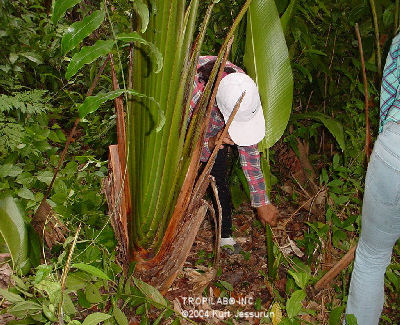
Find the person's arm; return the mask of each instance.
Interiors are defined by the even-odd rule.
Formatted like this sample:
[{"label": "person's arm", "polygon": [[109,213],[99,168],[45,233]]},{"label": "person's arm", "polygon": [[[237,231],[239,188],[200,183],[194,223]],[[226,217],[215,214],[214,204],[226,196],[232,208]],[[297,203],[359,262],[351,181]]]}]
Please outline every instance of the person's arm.
[{"label": "person's arm", "polygon": [[220,115],[218,109],[215,105],[212,110],[210,120],[206,134],[204,138],[202,151],[200,159],[202,162],[206,162],[208,160],[215,145],[215,141],[220,131],[224,126],[225,125],[224,121]]},{"label": "person's arm", "polygon": [[278,211],[276,207],[270,202],[266,192],[265,180],[264,179],[260,164],[260,154],[256,144],[251,146],[238,146],[242,168],[249,185],[250,193],[251,205],[257,209],[258,215],[263,223],[267,223],[273,226],[275,226],[277,222]]}]

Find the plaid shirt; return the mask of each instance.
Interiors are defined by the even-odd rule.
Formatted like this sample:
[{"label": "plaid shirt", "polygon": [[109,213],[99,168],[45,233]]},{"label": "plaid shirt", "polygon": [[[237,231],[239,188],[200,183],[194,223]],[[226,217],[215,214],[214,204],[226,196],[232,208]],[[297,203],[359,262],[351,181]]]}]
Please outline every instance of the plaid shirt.
[{"label": "plaid shirt", "polygon": [[[251,204],[254,207],[258,207],[266,205],[270,203],[266,191],[265,183],[260,165],[260,154],[256,145],[250,146],[237,146],[238,148],[242,168],[249,185]],[[201,157],[201,161],[205,162],[210,158],[211,153],[208,147],[208,139],[217,135],[220,130],[225,126],[224,120],[216,104],[215,104],[212,110],[209,125],[205,137]],[[192,113],[200,98],[205,86],[203,82],[199,80],[198,74],[196,74],[194,83],[194,89],[190,107],[189,118],[191,118]],[[197,69],[203,65],[213,60],[217,60],[215,56],[200,56]],[[231,68],[238,72],[244,73],[244,71],[227,60],[226,66]],[[224,78],[228,73],[223,73]]]},{"label": "plaid shirt", "polygon": [[380,103],[380,127],[379,131],[381,132],[385,124],[389,121],[396,122],[400,122],[400,92],[398,91],[400,75],[398,67],[398,62],[400,55],[400,33],[393,40],[387,58],[385,66],[383,73],[383,77],[382,81]]}]

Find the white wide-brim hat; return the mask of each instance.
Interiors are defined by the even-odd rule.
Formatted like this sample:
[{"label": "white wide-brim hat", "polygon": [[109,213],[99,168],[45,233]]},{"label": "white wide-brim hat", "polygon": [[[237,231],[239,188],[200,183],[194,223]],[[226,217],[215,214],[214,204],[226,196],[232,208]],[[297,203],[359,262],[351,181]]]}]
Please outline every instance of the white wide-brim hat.
[{"label": "white wide-brim hat", "polygon": [[243,73],[231,73],[224,77],[221,81],[217,91],[216,99],[218,107],[222,114],[226,124],[230,116],[238,99],[239,99],[244,90],[246,93],[234,118],[228,130],[230,136],[234,143],[240,146],[250,146],[258,143],[265,137],[265,122],[259,94],[257,86],[253,80],[247,75]]}]

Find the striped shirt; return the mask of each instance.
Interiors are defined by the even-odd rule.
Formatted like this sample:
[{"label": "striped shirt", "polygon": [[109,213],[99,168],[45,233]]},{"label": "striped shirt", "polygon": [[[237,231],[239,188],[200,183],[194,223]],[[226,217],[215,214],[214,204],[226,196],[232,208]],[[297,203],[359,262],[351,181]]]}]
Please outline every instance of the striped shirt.
[{"label": "striped shirt", "polygon": [[[250,146],[237,146],[239,153],[241,165],[244,173],[249,185],[251,204],[254,207],[258,207],[266,205],[270,203],[266,192],[265,182],[260,165],[260,154],[256,145]],[[210,158],[211,153],[208,147],[208,139],[217,135],[218,133],[225,125],[224,119],[219,111],[217,104],[215,104],[212,110],[210,120],[204,141],[201,157],[201,161],[205,162]],[[204,90],[205,85],[199,77],[199,74],[196,74],[194,82],[194,89],[190,106],[189,118],[191,118],[192,113],[198,102]],[[211,61],[216,60],[216,56],[200,56],[197,69]],[[225,66],[233,69],[237,72],[245,73],[244,71],[235,65],[228,61],[227,61]],[[223,78],[227,75],[224,71]]]},{"label": "striped shirt", "polygon": [[398,68],[400,56],[400,33],[393,39],[387,58],[383,73],[382,85],[381,86],[380,109],[380,125],[379,132],[381,132],[385,124],[390,121],[395,122],[400,122],[400,94],[399,90],[400,78],[400,73]]}]

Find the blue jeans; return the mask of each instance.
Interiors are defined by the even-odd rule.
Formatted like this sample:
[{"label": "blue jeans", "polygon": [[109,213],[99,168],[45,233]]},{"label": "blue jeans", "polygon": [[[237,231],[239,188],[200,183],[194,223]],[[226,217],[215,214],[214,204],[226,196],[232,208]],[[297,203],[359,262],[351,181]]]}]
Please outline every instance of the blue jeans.
[{"label": "blue jeans", "polygon": [[374,325],[378,324],[384,301],[384,276],[386,269],[390,262],[394,244],[400,236],[400,124],[388,122],[379,136],[375,144],[368,167],[365,183],[365,189],[362,213],[362,226],[361,235],[356,252],[354,267],[351,279],[346,314],[354,314],[357,318],[359,325]]}]

